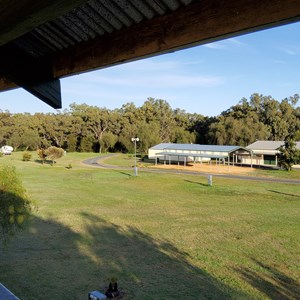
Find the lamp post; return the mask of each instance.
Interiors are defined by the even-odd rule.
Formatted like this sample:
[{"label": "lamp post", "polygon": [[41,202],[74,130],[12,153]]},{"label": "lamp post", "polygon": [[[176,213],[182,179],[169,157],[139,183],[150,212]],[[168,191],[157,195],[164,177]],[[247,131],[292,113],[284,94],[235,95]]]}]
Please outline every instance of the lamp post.
[{"label": "lamp post", "polygon": [[137,176],[138,175],[138,171],[136,163],[136,142],[140,141],[139,140],[139,138],[132,138],[131,141],[134,142],[134,149],[135,153],[134,158],[134,176]]}]

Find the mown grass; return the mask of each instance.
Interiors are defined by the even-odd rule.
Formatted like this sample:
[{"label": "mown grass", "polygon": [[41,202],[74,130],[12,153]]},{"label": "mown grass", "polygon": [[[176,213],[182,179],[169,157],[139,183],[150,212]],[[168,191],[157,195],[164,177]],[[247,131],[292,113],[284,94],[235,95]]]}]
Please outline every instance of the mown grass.
[{"label": "mown grass", "polygon": [[[97,289],[104,292],[110,276],[117,277],[124,299],[299,299],[300,223],[300,185],[246,181],[214,178],[214,186],[207,186],[206,177],[185,175],[144,173],[140,170],[138,178],[133,176],[131,171],[89,168],[79,163],[92,154],[68,154],[53,166],[21,161],[21,154],[15,153],[10,157],[0,158],[0,164],[7,163],[15,165],[32,199],[37,203],[38,207],[27,230],[17,235],[0,253],[0,281],[12,290],[22,299],[62,299],[86,299],[89,291]],[[71,163],[72,169],[66,168]]]},{"label": "mown grass", "polygon": [[283,170],[269,169],[271,170],[256,169],[254,173],[252,175],[257,176],[264,176],[272,178],[276,178],[293,179],[300,180],[300,170],[293,170],[289,171]]},{"label": "mown grass", "polygon": [[[293,179],[300,180],[300,170],[294,170],[287,172],[289,171],[275,169],[269,168],[271,169],[265,169],[255,168],[253,172],[251,172],[247,173],[247,176],[261,177],[276,178]],[[132,167],[134,164],[134,157],[133,155],[123,154],[118,154],[117,156],[113,156],[106,159],[105,163],[113,165],[121,166],[126,167]],[[154,165],[152,162],[144,162],[138,157],[137,159],[137,163],[139,167],[150,167]],[[185,168],[188,170],[191,168],[187,167]]]}]

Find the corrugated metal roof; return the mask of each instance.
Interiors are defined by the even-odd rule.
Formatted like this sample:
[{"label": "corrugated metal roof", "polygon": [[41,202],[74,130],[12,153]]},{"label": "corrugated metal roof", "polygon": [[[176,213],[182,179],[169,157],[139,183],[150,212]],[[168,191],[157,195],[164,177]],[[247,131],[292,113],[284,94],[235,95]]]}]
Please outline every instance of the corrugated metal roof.
[{"label": "corrugated metal roof", "polygon": [[163,143],[155,146],[149,149],[166,150],[174,150],[185,151],[183,150],[192,151],[199,151],[220,152],[224,152],[229,153],[233,151],[244,148],[242,148],[238,146],[216,145],[210,145],[190,144],[185,144],[167,143]]},{"label": "corrugated metal roof", "polygon": [[216,158],[221,159],[226,158],[229,156],[227,155],[217,155],[201,154],[197,154],[183,153],[165,152],[158,152],[160,153],[156,153],[156,155],[172,156],[183,157],[192,157],[209,158]]},{"label": "corrugated metal roof", "polygon": [[171,145],[173,145],[173,143],[161,143],[159,144],[154,146],[149,149],[150,151],[150,149],[153,150],[162,150]]},{"label": "corrugated metal roof", "polygon": [[164,149],[168,149],[186,150],[197,151],[201,151],[220,152],[231,152],[236,150],[240,148],[239,146],[215,145],[209,145],[191,144],[174,144],[171,146]]},{"label": "corrugated metal roof", "polygon": [[255,150],[275,150],[279,148],[280,146],[284,145],[284,141],[257,141],[247,146],[248,149]]},{"label": "corrugated metal roof", "polygon": [[39,26],[29,33],[15,40],[13,43],[34,57],[40,57],[62,50],[80,43],[121,29],[125,27],[129,27],[142,21],[166,14],[176,10],[182,6],[189,4],[195,0],[88,0],[85,4],[78,7],[56,19]]},{"label": "corrugated metal roof", "polygon": [[[256,150],[257,150],[256,153],[259,150],[263,151],[264,150],[278,150],[279,147],[284,145],[284,141],[257,141],[247,146],[247,149]],[[296,146],[299,150],[300,148],[300,142],[296,142]]]}]

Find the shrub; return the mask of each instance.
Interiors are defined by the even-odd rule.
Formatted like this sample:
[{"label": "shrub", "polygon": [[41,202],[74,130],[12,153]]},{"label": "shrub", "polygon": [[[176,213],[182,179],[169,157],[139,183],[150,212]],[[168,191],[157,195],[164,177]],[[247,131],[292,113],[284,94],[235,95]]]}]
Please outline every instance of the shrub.
[{"label": "shrub", "polygon": [[64,154],[64,150],[62,148],[54,147],[56,146],[52,146],[50,147],[46,150],[47,159],[48,158],[50,158],[52,161],[52,165],[53,165],[56,159],[61,158]]},{"label": "shrub", "polygon": [[25,152],[24,151],[22,160],[25,161],[30,161],[32,157],[32,154],[27,152]]},{"label": "shrub", "polygon": [[39,150],[38,148],[37,153],[42,162],[43,163],[44,163],[47,156],[46,149],[42,148],[40,149]]},{"label": "shrub", "polygon": [[26,194],[26,192],[21,182],[17,176],[15,168],[11,166],[0,166],[0,228],[1,230],[0,235],[0,239],[3,238],[6,240],[10,235],[14,234],[17,230],[22,229],[25,223],[29,216],[32,209],[31,203]]}]

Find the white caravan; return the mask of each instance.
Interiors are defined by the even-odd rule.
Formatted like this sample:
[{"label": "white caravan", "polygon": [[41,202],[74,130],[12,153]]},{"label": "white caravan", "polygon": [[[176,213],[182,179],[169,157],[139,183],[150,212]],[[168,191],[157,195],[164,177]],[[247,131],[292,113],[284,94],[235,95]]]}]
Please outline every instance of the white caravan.
[{"label": "white caravan", "polygon": [[3,145],[0,149],[0,153],[1,152],[6,155],[10,155],[13,151],[13,147],[6,145],[4,147]]}]

